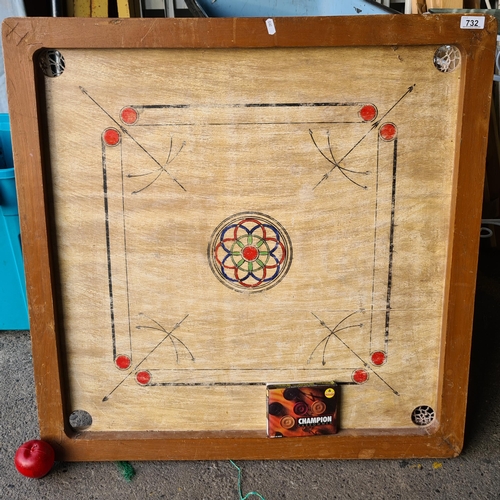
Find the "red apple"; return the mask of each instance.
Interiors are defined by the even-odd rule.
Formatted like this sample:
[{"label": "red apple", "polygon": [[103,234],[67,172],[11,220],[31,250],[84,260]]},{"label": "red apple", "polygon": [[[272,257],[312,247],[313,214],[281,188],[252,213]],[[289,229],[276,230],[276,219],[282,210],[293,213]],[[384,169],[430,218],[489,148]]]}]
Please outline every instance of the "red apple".
[{"label": "red apple", "polygon": [[45,441],[39,440],[31,440],[21,445],[16,452],[14,459],[15,466],[19,473],[27,477],[34,478],[40,478],[46,475],[51,469],[55,460],[55,454],[51,445]]}]

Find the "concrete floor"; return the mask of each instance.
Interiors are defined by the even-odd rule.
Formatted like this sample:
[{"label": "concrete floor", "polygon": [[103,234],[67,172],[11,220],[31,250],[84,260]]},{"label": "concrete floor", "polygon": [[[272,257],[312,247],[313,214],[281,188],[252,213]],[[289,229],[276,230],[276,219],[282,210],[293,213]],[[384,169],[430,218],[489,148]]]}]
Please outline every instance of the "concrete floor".
[{"label": "concrete floor", "polygon": [[[461,457],[446,460],[328,461],[265,461],[237,462],[242,470],[242,486],[243,496],[252,491],[258,492],[265,500],[350,499],[489,499],[500,498],[500,251],[484,247],[481,251],[476,302],[476,309],[465,447]],[[29,332],[0,332],[0,499],[138,499],[241,500],[238,490],[238,472],[229,461],[211,462],[131,462],[137,474],[130,484],[125,481],[114,463],[57,463],[49,475],[39,480],[26,479],[14,469],[13,458],[18,445],[38,435]],[[259,499],[257,495],[249,495],[247,499]]]}]

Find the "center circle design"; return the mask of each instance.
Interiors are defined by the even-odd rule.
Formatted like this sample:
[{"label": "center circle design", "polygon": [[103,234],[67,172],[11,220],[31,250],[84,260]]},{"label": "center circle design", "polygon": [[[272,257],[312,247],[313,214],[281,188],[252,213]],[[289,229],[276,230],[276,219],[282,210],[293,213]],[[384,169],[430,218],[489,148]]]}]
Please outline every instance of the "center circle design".
[{"label": "center circle design", "polygon": [[288,234],[280,223],[268,215],[257,212],[244,212],[233,215],[221,222],[213,232],[208,248],[208,259],[212,271],[221,283],[236,291],[244,292],[258,292],[269,289],[277,284],[284,278],[290,267],[292,259],[292,245]]},{"label": "center circle design", "polygon": [[252,245],[247,245],[249,246],[244,247],[242,251],[242,257],[247,261],[252,262],[256,260],[259,256],[260,255],[259,251],[256,247]]}]

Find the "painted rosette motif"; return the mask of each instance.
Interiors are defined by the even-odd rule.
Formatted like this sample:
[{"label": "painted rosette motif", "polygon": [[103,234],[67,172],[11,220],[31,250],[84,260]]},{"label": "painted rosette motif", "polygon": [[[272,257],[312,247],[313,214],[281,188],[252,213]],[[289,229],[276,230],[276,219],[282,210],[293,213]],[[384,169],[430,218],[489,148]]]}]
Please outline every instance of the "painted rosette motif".
[{"label": "painted rosette motif", "polygon": [[242,292],[258,292],[269,289],[279,283],[287,273],[292,261],[292,249],[290,239],[287,232],[279,222],[267,215],[256,212],[246,212],[234,215],[224,220],[214,231],[208,249],[208,257],[211,269],[216,277],[225,285],[234,290]]}]

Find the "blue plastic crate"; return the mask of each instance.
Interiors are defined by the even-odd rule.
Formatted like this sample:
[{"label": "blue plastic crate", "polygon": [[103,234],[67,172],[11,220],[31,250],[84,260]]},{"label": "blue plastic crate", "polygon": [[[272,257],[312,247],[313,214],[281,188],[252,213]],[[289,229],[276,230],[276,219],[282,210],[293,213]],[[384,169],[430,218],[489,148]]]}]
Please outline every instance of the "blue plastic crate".
[{"label": "blue plastic crate", "polygon": [[0,330],[29,330],[29,322],[23,261],[21,247],[19,219],[15,185],[9,118],[8,114],[0,114],[0,145],[1,149],[0,160]]}]

